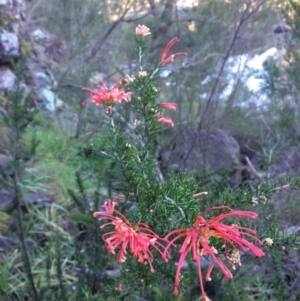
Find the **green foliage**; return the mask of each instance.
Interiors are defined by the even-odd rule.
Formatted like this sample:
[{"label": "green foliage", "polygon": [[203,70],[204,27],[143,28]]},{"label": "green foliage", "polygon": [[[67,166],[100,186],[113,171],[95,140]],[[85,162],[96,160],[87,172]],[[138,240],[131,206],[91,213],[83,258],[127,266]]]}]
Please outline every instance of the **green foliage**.
[{"label": "green foliage", "polygon": [[[30,145],[33,136],[36,142],[34,161],[34,168],[31,168],[27,171],[31,174],[26,175],[28,182],[36,182],[37,178],[40,180],[40,183],[46,183],[58,192],[62,191],[65,197],[68,193],[68,189],[73,189],[76,185],[76,179],[75,175],[79,169],[83,172],[83,177],[86,182],[87,190],[92,189],[96,183],[100,185],[99,180],[103,181],[106,170],[105,163],[102,159],[95,156],[86,156],[84,150],[87,146],[79,140],[67,135],[56,125],[48,121],[40,125],[31,126],[27,128],[23,135],[24,144]],[[97,173],[97,178],[93,175]]]},{"label": "green foliage", "polygon": [[8,229],[11,222],[11,218],[9,214],[0,211],[0,231],[1,233],[5,233]]},{"label": "green foliage", "polygon": [[[232,218],[227,222],[257,229],[257,234],[261,239],[270,238],[275,242],[272,246],[262,246],[267,256],[263,259],[253,259],[246,251],[242,255],[242,267],[237,267],[230,282],[215,268],[211,282],[205,282],[205,288],[212,300],[224,301],[241,300],[290,300],[289,287],[286,278],[297,281],[298,273],[288,272],[294,267],[291,262],[285,267],[288,252],[296,257],[299,243],[296,235],[288,235],[279,228],[289,217],[291,224],[297,224],[299,212],[296,193],[275,193],[273,189],[288,182],[295,190],[299,185],[299,179],[288,179],[282,183],[254,183],[253,187],[243,186],[234,190],[228,188],[228,176],[210,181],[202,173],[169,175],[160,181],[157,159],[157,141],[170,140],[161,124],[157,122],[158,113],[163,110],[158,104],[159,100],[173,99],[182,101],[182,120],[196,116],[198,110],[200,93],[209,92],[225,48],[229,45],[232,31],[241,15],[244,2],[238,1],[229,2],[209,1],[200,3],[194,10],[192,18],[196,23],[194,32],[188,29],[188,21],[182,22],[183,32],[179,51],[188,48],[190,57],[204,57],[202,66],[192,66],[183,85],[175,63],[168,80],[169,86],[164,86],[158,75],[163,70],[159,62],[153,67],[149,66],[151,55],[147,56],[148,47],[142,43],[143,60],[137,57],[136,81],[122,87],[135,93],[128,104],[114,104],[112,114],[105,114],[102,105],[98,110],[92,105],[87,108],[82,133],[76,138],[68,134],[65,124],[27,109],[30,95],[26,99],[18,87],[7,99],[11,106],[11,112],[2,118],[13,130],[18,142],[18,156],[14,157],[13,165],[20,173],[13,193],[19,192],[19,210],[22,214],[21,223],[26,243],[22,245],[22,238],[9,223],[18,219],[16,212],[8,214],[0,213],[0,228],[9,239],[9,247],[0,249],[0,300],[33,300],[33,292],[23,254],[28,252],[33,280],[37,293],[36,300],[82,300],[86,301],[113,300],[200,300],[198,275],[192,258],[186,257],[186,267],[182,270],[181,293],[176,297],[171,293],[182,240],[177,241],[178,247],[171,250],[172,259],[166,264],[156,254],[152,262],[156,273],[149,273],[149,265],[139,263],[128,251],[126,260],[122,265],[117,263],[115,257],[108,253],[101,237],[106,232],[92,215],[109,198],[114,199],[120,193],[125,194],[125,203],[119,202],[117,209],[125,215],[132,225],[142,221],[162,237],[174,229],[191,227],[196,216],[213,206],[229,206],[237,210],[259,211],[259,220],[249,221]],[[86,83],[92,71],[124,73],[122,61],[127,59],[126,51],[118,54],[118,50],[125,47],[120,41],[126,40],[133,25],[125,25],[112,37],[120,37],[118,48],[110,45],[91,61],[82,55],[90,52],[96,38],[110,23],[108,11],[111,7],[104,1],[55,1],[53,6],[44,1],[47,6],[38,8],[35,14],[48,12],[48,28],[69,42],[69,58],[61,71],[60,91],[70,104],[81,103],[87,96],[64,87],[65,83],[80,84]],[[262,147],[267,165],[273,161],[273,147],[276,142],[276,135],[267,136],[261,122],[257,121],[261,115],[239,107],[229,108],[220,103],[220,116],[227,127],[234,128],[238,123],[237,134],[253,132],[263,135]],[[298,123],[298,113],[287,107],[274,106],[265,116],[271,125],[287,131]],[[278,79],[283,71],[269,61],[266,65],[266,83],[272,97],[288,90]],[[26,192],[45,193],[54,196],[49,202],[35,204],[23,199]],[[212,237],[209,242],[222,254],[223,246],[218,238]],[[142,79],[137,76],[139,70],[148,70],[148,75]],[[213,75],[207,84],[198,85],[209,74]],[[117,1],[113,9],[119,13],[123,5]],[[193,198],[194,194],[201,191],[209,192],[199,198]],[[209,212],[205,217],[209,219],[222,211]],[[109,64],[104,65],[101,53],[106,53]],[[6,174],[7,187],[13,183],[13,178]],[[286,203],[288,199],[289,206],[276,208],[276,203]],[[142,122],[134,129],[135,118]],[[298,71],[294,65],[288,76]],[[202,265],[203,276],[207,269],[207,265]],[[155,18],[148,21],[158,26]],[[213,38],[210,46],[205,43]],[[78,35],[79,28],[85,31]],[[117,290],[121,283],[124,289]],[[299,81],[296,75],[294,85]],[[192,130],[196,124],[189,124]]]}]

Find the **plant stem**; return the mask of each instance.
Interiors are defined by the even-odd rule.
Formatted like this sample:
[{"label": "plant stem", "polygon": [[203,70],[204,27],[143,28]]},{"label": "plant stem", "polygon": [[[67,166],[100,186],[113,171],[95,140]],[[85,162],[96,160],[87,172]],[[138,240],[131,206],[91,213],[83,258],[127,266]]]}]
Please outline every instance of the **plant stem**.
[{"label": "plant stem", "polygon": [[34,301],[38,301],[39,300],[34,282],[30,261],[25,242],[25,238],[23,228],[23,220],[22,211],[20,203],[20,195],[18,189],[18,169],[16,166],[14,169],[14,181],[13,179],[15,193],[15,197],[17,205],[17,213],[18,219],[17,217],[18,223],[19,233],[19,237],[21,242],[24,259],[26,273],[32,290],[33,296]]}]

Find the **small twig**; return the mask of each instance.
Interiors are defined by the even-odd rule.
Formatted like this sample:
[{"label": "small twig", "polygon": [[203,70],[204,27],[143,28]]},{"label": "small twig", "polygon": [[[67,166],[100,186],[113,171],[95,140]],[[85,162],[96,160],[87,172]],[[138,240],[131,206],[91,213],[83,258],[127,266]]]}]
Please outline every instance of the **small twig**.
[{"label": "small twig", "polygon": [[118,25],[120,23],[123,21],[125,16],[129,10],[131,6],[130,4],[124,11],[120,18],[111,24],[103,36],[98,39],[98,40],[92,49],[90,57],[87,59],[89,60],[94,57],[101,48],[104,43],[108,37]]},{"label": "small twig", "polygon": [[176,202],[172,199],[166,196],[163,196],[163,198],[175,206],[180,212],[183,218],[186,219],[185,213],[184,212],[182,208],[176,204]]},{"label": "small twig", "polygon": [[17,218],[19,237],[22,248],[22,251],[24,259],[25,271],[27,275],[29,284],[31,288],[32,292],[32,300],[37,301],[39,300],[37,291],[35,286],[34,279],[31,266],[29,253],[26,245],[24,232],[23,217],[21,205],[21,201],[22,195],[20,192],[20,178],[19,176],[20,172],[19,159],[18,161],[20,150],[20,124],[22,116],[21,115],[22,109],[20,99],[20,79],[21,78],[17,77],[16,87],[17,87],[12,98],[12,110],[10,118],[11,118],[11,126],[13,130],[13,163],[14,163],[12,176],[13,180],[13,188],[17,209]]},{"label": "small twig", "polygon": [[[27,276],[32,290],[33,296],[33,300],[35,301],[39,301],[38,296],[34,282],[29,256],[27,250],[23,228],[23,220],[19,190],[18,185],[19,178],[18,173],[18,167],[14,167],[13,177],[14,189],[15,197],[17,205],[17,211],[18,219],[17,217],[19,232],[19,237],[21,242],[23,253],[26,270]],[[18,147],[19,147],[18,142],[16,142],[14,148],[15,155],[14,157],[16,163],[16,155]],[[16,131],[18,132],[18,128]]]},{"label": "small twig", "polygon": [[246,163],[249,168],[250,171],[255,177],[257,179],[261,182],[263,183],[264,181],[255,169],[253,165],[248,157],[248,156],[243,157],[245,158]]},{"label": "small twig", "polygon": [[153,14],[154,8],[151,8],[148,12],[143,15],[142,16],[130,19],[124,19],[123,22],[129,23],[138,21],[139,20],[143,19],[151,14]]},{"label": "small twig", "polygon": [[80,36],[82,40],[84,40],[84,36],[82,32],[80,21],[80,20],[82,16],[82,12],[78,12],[78,11],[76,4],[74,9],[75,13],[75,20],[76,22],[78,35]]},{"label": "small twig", "polygon": [[85,107],[81,99],[79,102],[79,103],[78,121],[77,122],[76,129],[75,138],[79,138],[79,137],[81,133],[83,122],[84,111]]},{"label": "small twig", "polygon": [[100,120],[99,123],[97,123],[93,130],[90,133],[84,137],[82,141],[84,142],[88,142],[99,130],[104,123],[104,120]]},{"label": "small twig", "polygon": [[150,190],[151,186],[149,182],[146,174],[142,165],[142,162],[139,156],[136,156],[137,161],[137,165],[138,165],[142,173],[142,175],[146,183],[148,188],[149,188]]},{"label": "small twig", "polygon": [[275,188],[270,191],[273,192],[277,193],[281,191],[294,190],[299,190],[298,188],[294,187],[289,184],[285,184],[287,185],[280,186]]},{"label": "small twig", "polygon": [[14,188],[14,186],[10,184],[6,181],[0,176],[0,184],[1,182],[4,186],[9,188],[12,189]]},{"label": "small twig", "polygon": [[200,192],[193,195],[193,197],[194,199],[204,195],[207,195],[209,193],[207,192]]},{"label": "small twig", "polygon": [[160,166],[156,166],[157,177],[156,178],[157,182],[162,183],[164,183],[165,182],[164,177],[159,167]]}]

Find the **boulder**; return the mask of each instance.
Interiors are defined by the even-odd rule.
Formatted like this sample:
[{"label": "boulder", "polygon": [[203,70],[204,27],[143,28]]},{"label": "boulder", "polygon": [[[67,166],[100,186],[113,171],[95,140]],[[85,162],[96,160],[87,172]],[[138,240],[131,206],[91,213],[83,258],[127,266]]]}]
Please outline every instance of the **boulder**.
[{"label": "boulder", "polygon": [[10,156],[4,155],[0,153],[0,177],[1,175],[2,170],[5,170],[13,161],[13,160]]},{"label": "boulder", "polygon": [[19,47],[19,40],[18,36],[14,33],[8,32],[3,30],[0,34],[0,60],[2,63],[9,62],[10,59],[15,59],[19,57],[20,56]]},{"label": "boulder", "polygon": [[61,39],[52,34],[44,29],[36,28],[29,33],[32,49],[36,60],[40,63],[44,63],[50,67],[58,67],[56,64],[64,57],[66,50],[66,43]]},{"label": "boulder", "polygon": [[162,157],[163,166],[174,172],[180,172],[184,171],[191,172],[198,172],[210,174],[221,175],[227,172],[230,176],[230,187],[236,187],[241,183],[240,160],[240,148],[238,142],[229,134],[225,131],[220,129],[215,129],[213,130],[205,130],[195,133],[190,133],[177,137],[177,138],[172,150],[165,153]]},{"label": "boulder", "polygon": [[35,105],[39,110],[44,111],[49,111],[51,112],[63,106],[63,101],[58,98],[57,94],[53,93],[57,85],[53,72],[49,69],[40,66],[38,63],[31,62],[27,65],[30,75],[30,85],[35,87],[35,92],[36,92],[34,97],[35,101]]},{"label": "boulder", "polygon": [[0,91],[10,91],[13,89],[16,77],[16,76],[9,67],[5,66],[1,66],[3,67],[0,67]]},{"label": "boulder", "polygon": [[19,40],[20,28],[21,21],[25,19],[25,0],[0,0],[0,20],[1,24],[0,37],[0,63],[7,63],[11,59],[16,59],[20,57],[20,44]]},{"label": "boulder", "polygon": [[[5,101],[7,93],[13,90],[16,79],[16,75],[10,65],[12,60],[17,61],[23,56],[27,56],[26,63],[26,76],[21,78],[20,86],[23,90],[23,96],[26,97],[29,93],[34,91],[31,96],[32,102],[30,105],[42,111],[51,112],[63,106],[63,102],[57,96],[56,92],[57,83],[53,71],[59,69],[59,62],[65,54],[66,45],[64,41],[55,36],[44,29],[37,28],[27,24],[24,27],[25,13],[25,0],[0,0],[0,94]],[[2,100],[0,106],[6,110],[7,103]]]}]

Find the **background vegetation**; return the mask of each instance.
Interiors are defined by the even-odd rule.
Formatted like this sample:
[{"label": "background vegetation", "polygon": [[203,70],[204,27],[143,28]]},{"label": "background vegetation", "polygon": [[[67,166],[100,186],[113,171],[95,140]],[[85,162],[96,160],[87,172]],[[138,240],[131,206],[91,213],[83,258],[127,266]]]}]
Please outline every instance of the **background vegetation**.
[{"label": "background vegetation", "polygon": [[[250,203],[256,198],[267,197],[267,204],[260,203],[255,209],[260,213],[257,228],[261,237],[272,237],[275,246],[267,248],[268,255],[262,261],[252,260],[245,255],[244,268],[239,268],[230,282],[217,273],[206,289],[213,300],[223,301],[232,300],[300,300],[300,275],[298,241],[299,221],[300,214],[298,189],[300,168],[299,159],[299,74],[300,3],[296,0],[226,1],[218,0],[196,1],[188,7],[172,0],[123,1],[111,0],[32,0],[26,2],[27,10],[25,26],[29,28],[43,27],[65,42],[64,57],[59,63],[51,66],[58,84],[55,93],[64,105],[53,112],[37,111],[29,106],[31,94],[26,97],[20,83],[25,76],[21,61],[14,66],[18,78],[13,92],[5,96],[9,105],[3,110],[0,119],[1,153],[9,154],[12,159],[10,163],[0,170],[0,190],[13,197],[12,206],[0,212],[0,300],[87,300],[175,300],[167,281],[162,281],[159,286],[148,288],[139,283],[126,292],[115,291],[123,270],[106,251],[101,238],[101,230],[92,215],[107,198],[119,195],[114,163],[98,154],[105,142],[105,115],[101,109],[92,105],[81,105],[87,96],[80,88],[92,86],[93,76],[99,72],[106,83],[113,83],[126,74],[131,74],[135,67],[133,33],[137,24],[144,24],[152,30],[148,59],[149,64],[158,61],[165,44],[176,35],[180,38],[180,43],[174,47],[174,51],[186,51],[189,55],[178,58],[177,62],[165,68],[159,82],[161,100],[177,102],[180,109],[171,116],[176,122],[173,132],[166,130],[158,140],[162,147],[167,147],[176,135],[187,132],[219,128],[227,130],[239,140],[242,149],[244,140],[253,153],[252,170],[248,165],[244,183],[234,190],[228,187],[227,177],[209,183],[201,173],[195,175],[199,181],[198,189],[210,192],[200,203],[203,208],[220,204]],[[242,54],[254,55],[262,53],[272,47],[277,47],[279,56],[264,62],[265,71],[255,74],[264,81],[259,94],[265,93],[270,101],[266,104],[255,103],[258,95],[250,91],[242,80],[243,68],[233,74],[229,67],[231,60]],[[190,262],[186,270],[190,276],[185,283],[186,294],[177,300],[200,300],[199,290],[193,278],[194,268]],[[276,36],[274,29],[277,24],[285,24],[289,30]],[[294,188],[277,192],[273,189],[287,184]],[[233,77],[233,87],[230,93],[225,93],[230,83],[229,76]],[[127,112],[122,112],[126,121],[132,121]]]}]

